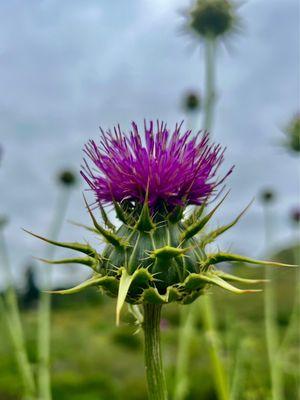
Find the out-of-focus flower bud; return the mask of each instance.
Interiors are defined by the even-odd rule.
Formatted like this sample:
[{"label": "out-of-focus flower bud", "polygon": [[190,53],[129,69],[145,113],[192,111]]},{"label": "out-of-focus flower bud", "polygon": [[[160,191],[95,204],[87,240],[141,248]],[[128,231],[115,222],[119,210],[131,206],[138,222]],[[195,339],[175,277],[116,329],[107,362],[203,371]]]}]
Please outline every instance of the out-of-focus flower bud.
[{"label": "out-of-focus flower bud", "polygon": [[300,207],[292,209],[292,210],[290,214],[291,220],[294,224],[298,225],[300,222]]},{"label": "out-of-focus flower bud", "polygon": [[74,186],[77,182],[77,178],[75,174],[75,173],[70,170],[62,170],[58,175],[58,179],[59,183],[67,187],[69,187]]},{"label": "out-of-focus flower bud", "polygon": [[291,151],[296,153],[300,153],[300,113],[297,113],[290,122],[288,126],[286,127],[285,132],[286,136],[285,147]]},{"label": "out-of-focus flower bud", "polygon": [[260,196],[263,203],[271,203],[275,201],[276,195],[275,197],[275,192],[270,189],[266,189],[262,191]]},{"label": "out-of-focus flower bud", "polygon": [[189,20],[189,27],[194,33],[203,37],[207,37],[214,38],[222,36],[234,30],[237,21],[236,8],[233,2],[224,0],[197,0],[191,9],[188,14]]},{"label": "out-of-focus flower bud", "polygon": [[200,109],[201,105],[201,99],[199,95],[197,93],[193,92],[190,92],[185,95],[183,104],[185,111],[190,112],[196,111],[196,110]]}]

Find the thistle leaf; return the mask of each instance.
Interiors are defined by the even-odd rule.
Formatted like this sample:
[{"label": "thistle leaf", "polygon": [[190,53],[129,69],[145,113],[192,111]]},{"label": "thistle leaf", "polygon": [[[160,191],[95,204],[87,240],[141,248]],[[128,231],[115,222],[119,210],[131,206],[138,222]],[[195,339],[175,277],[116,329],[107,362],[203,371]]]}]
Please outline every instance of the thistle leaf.
[{"label": "thistle leaf", "polygon": [[235,287],[227,282],[216,275],[211,273],[203,273],[195,274],[193,273],[188,276],[184,284],[187,289],[192,290],[201,289],[206,284],[213,284],[231,292],[236,294],[240,294],[260,292],[262,290],[243,290]]},{"label": "thistle leaf", "polygon": [[93,269],[94,270],[96,270],[98,265],[99,261],[94,258],[88,257],[86,257],[82,258],[70,258],[59,260],[49,260],[41,258],[36,258],[44,263],[57,265],[60,264],[82,264],[87,266]]},{"label": "thistle leaf", "polygon": [[235,225],[236,225],[252,204],[254,200],[254,198],[237,217],[231,222],[209,233],[202,239],[201,243],[202,247],[214,241],[217,237],[221,235]]},{"label": "thistle leaf", "polygon": [[233,282],[237,282],[249,284],[265,283],[269,282],[269,280],[261,279],[252,279],[244,278],[229,274],[225,273],[222,271],[214,271],[214,275],[215,274],[221,278],[226,281]]},{"label": "thistle leaf", "polygon": [[105,225],[110,229],[113,231],[117,230],[116,229],[115,225],[110,221],[106,212],[104,208],[100,202],[99,200],[98,204],[100,209],[101,216]]},{"label": "thistle leaf", "polygon": [[55,294],[59,294],[63,295],[68,294],[74,294],[79,292],[89,287],[98,285],[106,278],[99,275],[96,275],[91,278],[80,284],[72,288],[63,290],[53,291],[47,291],[47,293]]},{"label": "thistle leaf", "polygon": [[121,272],[121,276],[119,284],[119,288],[118,293],[116,311],[116,323],[117,327],[119,325],[120,317],[120,313],[125,301],[128,292],[135,275],[135,272],[133,275],[129,275],[126,269],[122,267]]},{"label": "thistle leaf", "polygon": [[201,205],[201,206],[196,207],[190,216],[183,222],[185,227],[188,227],[196,222],[202,215],[204,211],[206,204],[207,204],[205,200]]},{"label": "thistle leaf", "polygon": [[190,225],[191,226],[187,226],[186,230],[182,233],[181,237],[181,241],[185,241],[185,240],[189,239],[199,233],[203,228],[209,221],[219,207],[223,202],[227,196],[229,192],[226,193],[226,194],[219,203],[215,206],[213,210],[209,212],[206,216]]},{"label": "thistle leaf", "polygon": [[112,232],[105,229],[98,223],[91,210],[89,206],[85,197],[86,196],[82,196],[84,197],[85,204],[88,211],[93,222],[94,226],[99,233],[111,244],[116,247],[126,247],[125,243],[117,235]]},{"label": "thistle leaf", "polygon": [[167,217],[168,220],[173,223],[179,222],[182,218],[183,217],[184,209],[186,207],[180,206],[176,206],[169,214]]},{"label": "thistle leaf", "polygon": [[296,267],[295,265],[276,262],[274,261],[269,261],[257,260],[240,255],[220,252],[221,253],[212,254],[208,254],[207,258],[205,261],[201,262],[201,266],[204,270],[205,269],[210,265],[216,264],[222,262],[243,262],[251,264],[270,266],[287,267]]},{"label": "thistle leaf", "polygon": [[88,226],[84,224],[73,221],[69,220],[71,221],[67,221],[69,222],[73,225],[76,226],[81,227],[91,232],[99,234],[99,233],[95,228]]},{"label": "thistle leaf", "polygon": [[75,242],[60,242],[49,239],[33,233],[25,229],[23,229],[25,232],[37,238],[46,242],[57,246],[60,247],[72,249],[86,254],[89,256],[94,257],[100,257],[96,251],[89,245],[87,244],[83,244]]},{"label": "thistle leaf", "polygon": [[143,232],[148,232],[154,229],[155,225],[152,220],[150,213],[149,203],[148,199],[149,195],[149,184],[148,184],[145,197],[144,203],[138,220],[135,226],[136,229]]},{"label": "thistle leaf", "polygon": [[127,225],[129,224],[130,220],[130,219],[119,203],[114,200],[113,199],[113,203],[117,217],[119,220]]},{"label": "thistle leaf", "polygon": [[169,245],[162,247],[155,250],[151,252],[150,257],[153,258],[159,258],[168,260],[182,255],[188,251],[190,249],[188,248],[181,248],[169,246],[167,246]]},{"label": "thistle leaf", "polygon": [[157,289],[158,288],[150,287],[143,291],[143,301],[144,301],[157,304],[163,304],[174,301],[178,300],[180,297],[180,295],[177,289],[173,287],[169,286],[167,289],[166,294],[160,294]]}]

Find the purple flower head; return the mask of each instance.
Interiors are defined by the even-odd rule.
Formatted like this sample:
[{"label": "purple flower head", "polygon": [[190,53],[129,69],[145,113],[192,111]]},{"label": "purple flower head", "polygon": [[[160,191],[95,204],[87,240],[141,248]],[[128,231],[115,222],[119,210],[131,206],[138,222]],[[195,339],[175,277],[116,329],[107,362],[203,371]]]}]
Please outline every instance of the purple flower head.
[{"label": "purple flower head", "polygon": [[93,167],[89,166],[86,160],[81,174],[94,192],[97,200],[101,203],[121,202],[127,200],[136,203],[143,203],[148,190],[149,206],[154,209],[162,204],[169,208],[179,205],[186,205],[190,204],[199,205],[211,195],[216,193],[217,188],[231,172],[232,167],[223,178],[219,179],[215,176],[223,159],[224,150],[219,145],[209,144],[209,134],[199,132],[193,136],[190,129],[181,135],[182,122],[180,125],[176,124],[174,131],[170,132],[165,123],[157,121],[156,130],[151,120],[148,128],[144,122],[144,141],[140,134],[137,126],[133,121],[130,135],[123,134],[119,126],[110,131],[105,132],[101,129],[102,135],[99,146],[91,139],[83,150],[93,163]]}]

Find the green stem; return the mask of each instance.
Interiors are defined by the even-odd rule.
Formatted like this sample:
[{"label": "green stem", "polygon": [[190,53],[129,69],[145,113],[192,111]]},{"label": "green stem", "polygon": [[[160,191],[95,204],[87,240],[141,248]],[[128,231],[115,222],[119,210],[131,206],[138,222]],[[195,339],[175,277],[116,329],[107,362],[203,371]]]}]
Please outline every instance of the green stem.
[{"label": "green stem", "polygon": [[[217,334],[213,304],[209,296],[204,296],[202,303],[200,299],[201,311],[203,317],[205,333],[208,340],[209,349],[213,371],[215,385],[219,400],[229,400],[229,393],[226,374],[220,356],[220,344]],[[188,325],[194,325],[195,316],[198,311],[199,303],[195,302],[188,307],[188,315],[181,330],[187,334],[186,341],[179,337],[179,345],[177,365],[177,378],[175,392],[176,400],[183,400],[188,386],[188,370],[189,356],[187,350],[190,346],[192,326]],[[212,127],[214,113],[215,97],[215,60],[217,44],[215,38],[207,37],[205,41],[205,90],[204,113],[204,128],[209,131]]]},{"label": "green stem", "polygon": [[160,331],[161,305],[144,303],[144,319],[143,323],[144,337],[145,361],[146,372],[148,388],[148,396],[149,400],[167,400],[168,398],[167,390],[162,361],[160,339]]},{"label": "green stem", "polygon": [[[265,268],[265,277],[269,282],[264,291],[265,324],[266,336],[266,340],[269,363],[271,379],[271,384],[272,400],[280,400],[284,398],[283,379],[279,357],[279,335],[277,321],[276,292],[274,270],[270,268]],[[265,206],[265,227],[266,245],[268,249],[269,242],[272,238],[272,227],[271,225],[272,217],[268,210],[268,206]]]},{"label": "green stem", "polygon": [[216,40],[208,36],[205,40],[205,91],[204,114],[204,128],[209,131],[211,130],[212,126],[214,111],[216,93],[215,86],[215,66],[216,44]]},{"label": "green stem", "polygon": [[188,313],[186,307],[181,307],[181,313],[179,333],[178,351],[176,368],[175,383],[174,396],[174,400],[182,400],[186,397],[188,390],[189,385],[188,372],[188,368],[190,356],[190,345],[194,331],[195,319],[196,321],[197,308],[193,306],[189,306]]},{"label": "green stem", "polygon": [[221,400],[230,400],[229,391],[227,379],[223,364],[220,357],[221,352],[220,339],[219,339],[216,327],[216,320],[213,304],[210,295],[204,295],[202,299],[202,310],[205,333],[207,340],[213,371],[213,377],[217,393],[218,399]]},{"label": "green stem", "polygon": [[[42,291],[41,293],[38,310],[38,391],[40,400],[51,400],[51,390],[50,367],[50,336],[51,314],[51,295]],[[49,237],[54,240],[58,238],[66,212],[70,196],[70,189],[63,189],[59,198],[54,218],[49,233]],[[45,269],[43,286],[47,289],[51,286],[51,269]],[[55,246],[47,246],[47,253],[46,258],[51,259],[53,258],[55,250]]]},{"label": "green stem", "polygon": [[35,396],[35,384],[33,374],[27,353],[21,320],[17,297],[13,284],[13,280],[8,258],[4,235],[2,230],[0,230],[1,237],[0,238],[0,251],[2,258],[8,286],[4,294],[4,299],[0,299],[1,314],[4,316],[12,343],[14,352],[22,381],[24,390],[24,398],[28,399],[33,399]]},{"label": "green stem", "polygon": [[[218,397],[219,400],[229,400],[229,392],[227,378],[222,361],[220,357],[221,349],[216,326],[214,307],[210,296],[205,295],[202,300],[202,310],[205,333],[207,338],[213,371],[213,376]],[[216,98],[215,79],[216,52],[217,44],[216,40],[208,36],[205,41],[205,98],[204,121],[204,128],[209,131],[211,130],[213,121],[215,102]]]}]

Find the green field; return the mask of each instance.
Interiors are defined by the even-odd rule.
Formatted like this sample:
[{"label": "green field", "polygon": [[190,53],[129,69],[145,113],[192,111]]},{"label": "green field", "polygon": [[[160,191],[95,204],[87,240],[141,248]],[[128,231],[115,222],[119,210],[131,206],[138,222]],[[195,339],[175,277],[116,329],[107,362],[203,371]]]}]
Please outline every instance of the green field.
[{"label": "green field", "polygon": [[[147,397],[145,383],[141,334],[133,335],[135,329],[129,314],[123,313],[122,323],[120,327],[115,327],[115,301],[101,296],[94,289],[80,294],[69,296],[53,296],[51,367],[53,398],[61,400],[142,400]],[[268,398],[270,387],[263,318],[263,293],[239,296],[225,293],[220,290],[210,290],[217,309],[219,330],[222,341],[223,357],[230,381],[236,387],[239,399],[256,400]],[[203,334],[199,306],[199,317],[192,341],[190,371],[190,392],[187,399],[216,399],[211,373],[209,356],[207,350],[206,339]],[[0,399],[20,399],[21,388],[17,369],[7,333],[1,320],[0,345]],[[174,378],[179,321],[179,305],[165,306],[163,314],[164,326],[162,336],[164,357],[168,383],[170,394],[174,385]],[[296,270],[276,269],[275,276],[278,300],[278,324],[283,338],[290,315],[294,298]],[[299,363],[299,343],[297,339],[298,333],[293,331],[283,353],[282,362],[284,371],[286,399],[296,400],[297,370]],[[36,313],[34,309],[22,313],[26,330],[27,344],[32,364],[36,363]],[[237,267],[239,275],[253,277],[262,276],[263,270],[259,268]]]}]

